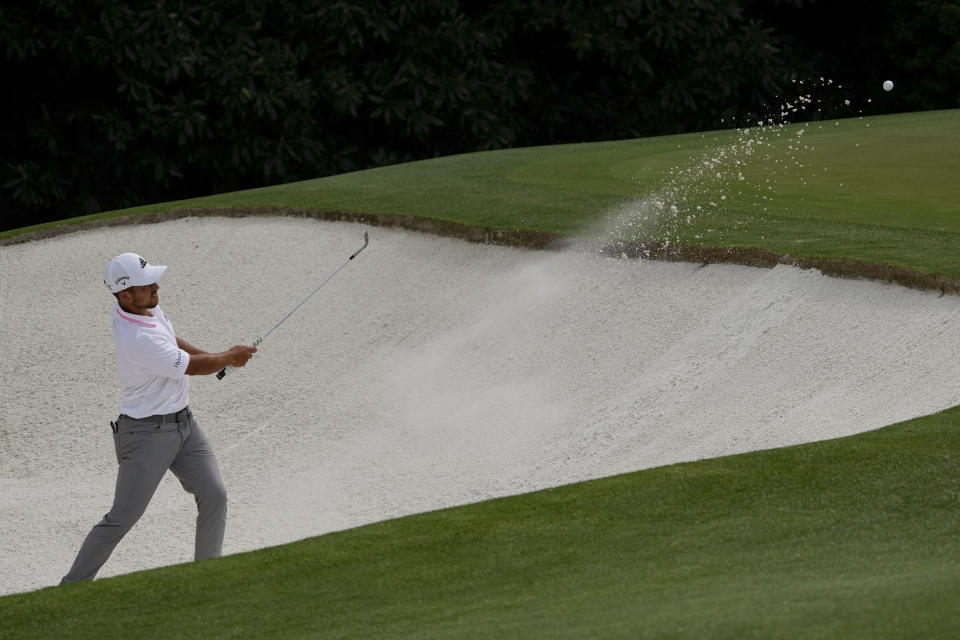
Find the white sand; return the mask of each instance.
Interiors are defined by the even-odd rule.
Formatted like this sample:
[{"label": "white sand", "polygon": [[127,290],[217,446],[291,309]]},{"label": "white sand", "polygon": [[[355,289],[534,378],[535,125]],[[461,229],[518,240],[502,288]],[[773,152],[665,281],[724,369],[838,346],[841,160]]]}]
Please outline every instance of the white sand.
[{"label": "white sand", "polygon": [[[373,228],[370,247],[266,341],[249,367],[226,379],[192,378],[191,406],[217,449],[231,504],[225,551],[233,554],[393,517],[660,465],[854,434],[960,404],[960,299],[870,282],[832,279],[811,271],[610,260],[573,253],[540,253]],[[109,426],[120,402],[109,319],[113,301],[101,282],[103,267],[114,254],[133,250],[170,269],[161,281],[160,300],[181,337],[209,351],[253,341],[360,245],[362,226],[278,218],[204,218],[90,231],[0,249],[0,595],[57,584],[88,531],[111,506],[116,465]],[[100,573],[106,576],[191,560],[195,509],[191,498],[168,473],[149,509]]]}]

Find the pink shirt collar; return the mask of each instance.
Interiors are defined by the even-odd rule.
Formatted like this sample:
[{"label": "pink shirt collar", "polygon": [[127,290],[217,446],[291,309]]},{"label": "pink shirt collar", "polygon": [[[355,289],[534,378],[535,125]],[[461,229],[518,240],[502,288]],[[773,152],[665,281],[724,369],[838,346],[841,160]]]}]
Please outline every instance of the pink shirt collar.
[{"label": "pink shirt collar", "polygon": [[116,307],[116,312],[119,317],[129,322],[150,328],[155,328],[156,324],[145,322],[136,318],[143,317],[144,316],[135,316],[131,314],[124,312],[118,304]]}]

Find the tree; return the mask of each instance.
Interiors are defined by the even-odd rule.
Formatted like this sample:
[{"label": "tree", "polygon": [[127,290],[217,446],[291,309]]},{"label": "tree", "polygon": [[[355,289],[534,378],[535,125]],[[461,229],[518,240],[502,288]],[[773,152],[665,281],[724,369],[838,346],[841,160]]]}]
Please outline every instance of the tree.
[{"label": "tree", "polygon": [[[6,105],[5,212],[15,210],[48,209],[59,215],[77,214],[237,186],[242,183],[288,179],[298,164],[311,164],[325,154],[311,112],[317,94],[308,79],[297,76],[297,66],[308,55],[306,45],[294,46],[268,27],[262,3],[226,0],[196,6],[187,2],[159,2],[145,10],[103,1],[88,3],[63,0],[4,6],[3,23],[4,58],[26,90],[20,100]],[[273,9],[292,9],[273,2]]]},{"label": "tree", "polygon": [[10,228],[48,219],[309,178],[419,158],[504,147],[645,136],[719,127],[730,118],[760,111],[794,79],[820,74],[849,79],[844,92],[877,91],[879,69],[892,69],[899,89],[875,110],[958,106],[960,0],[853,0],[840,6],[821,0],[611,0],[607,2],[522,0],[470,3],[453,0],[159,0],[134,6],[99,0],[11,0],[0,5],[0,58],[14,97],[2,103],[3,155],[0,165],[0,226]]}]

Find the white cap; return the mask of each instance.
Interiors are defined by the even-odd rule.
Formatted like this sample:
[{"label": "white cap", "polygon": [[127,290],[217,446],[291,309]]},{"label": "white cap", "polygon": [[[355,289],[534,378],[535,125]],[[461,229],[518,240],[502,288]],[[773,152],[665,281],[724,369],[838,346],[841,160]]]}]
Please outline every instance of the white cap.
[{"label": "white cap", "polygon": [[142,286],[156,283],[166,270],[167,266],[155,266],[148,264],[146,260],[134,253],[125,253],[111,259],[106,268],[104,275],[104,281],[107,287],[113,294],[133,286]]}]

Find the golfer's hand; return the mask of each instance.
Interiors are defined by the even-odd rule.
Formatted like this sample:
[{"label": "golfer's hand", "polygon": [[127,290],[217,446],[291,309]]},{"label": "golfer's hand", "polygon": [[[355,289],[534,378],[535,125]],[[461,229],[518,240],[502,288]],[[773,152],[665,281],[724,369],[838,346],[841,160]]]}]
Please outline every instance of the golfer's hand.
[{"label": "golfer's hand", "polygon": [[226,353],[230,358],[230,365],[234,367],[243,367],[253,356],[253,354],[257,352],[256,348],[251,346],[237,345],[227,351]]}]

